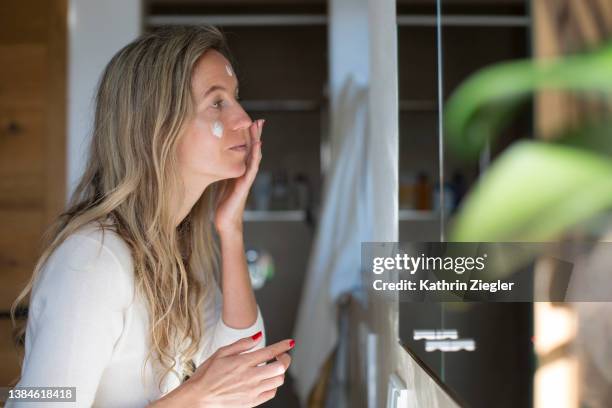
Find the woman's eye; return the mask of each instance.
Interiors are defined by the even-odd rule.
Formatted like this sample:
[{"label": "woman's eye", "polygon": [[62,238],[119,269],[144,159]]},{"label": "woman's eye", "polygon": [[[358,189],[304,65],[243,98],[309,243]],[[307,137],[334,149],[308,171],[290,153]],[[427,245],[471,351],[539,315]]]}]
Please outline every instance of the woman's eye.
[{"label": "woman's eye", "polygon": [[221,106],[223,102],[223,100],[219,100],[215,101],[212,105],[215,109],[217,109],[221,108]]}]

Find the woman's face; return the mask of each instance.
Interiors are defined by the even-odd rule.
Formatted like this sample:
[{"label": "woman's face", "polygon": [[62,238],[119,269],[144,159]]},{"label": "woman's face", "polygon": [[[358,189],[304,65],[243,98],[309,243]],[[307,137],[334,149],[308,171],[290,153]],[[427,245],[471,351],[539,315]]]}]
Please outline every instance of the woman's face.
[{"label": "woman's face", "polygon": [[202,55],[197,62],[192,75],[192,91],[195,102],[195,114],[188,124],[179,144],[179,161],[183,177],[190,181],[209,183],[223,179],[239,177],[246,171],[246,158],[250,148],[249,127],[253,122],[238,102],[238,82],[230,63],[222,54],[215,50],[209,50]]}]

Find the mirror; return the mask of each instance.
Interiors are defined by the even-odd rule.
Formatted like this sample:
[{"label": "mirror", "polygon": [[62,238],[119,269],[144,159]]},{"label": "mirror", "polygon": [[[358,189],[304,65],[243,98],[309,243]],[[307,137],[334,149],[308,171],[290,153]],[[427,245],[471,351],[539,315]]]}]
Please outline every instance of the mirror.
[{"label": "mirror", "polygon": [[[481,2],[434,0],[416,5],[412,3],[398,4],[398,38],[400,98],[400,241],[435,242],[446,240],[446,233],[464,196],[487,167],[511,142],[532,136],[531,104],[527,103],[515,122],[481,157],[479,162],[463,162],[450,154],[439,134],[441,115],[438,94],[445,103],[458,85],[475,72],[497,62],[529,57],[531,53],[531,31],[530,8],[526,1]],[[408,351],[459,403],[474,407],[506,407],[531,406],[533,376],[532,305],[528,303],[416,303],[400,302],[400,340]],[[426,350],[427,338],[474,340],[463,345],[469,350],[450,351]]]}]

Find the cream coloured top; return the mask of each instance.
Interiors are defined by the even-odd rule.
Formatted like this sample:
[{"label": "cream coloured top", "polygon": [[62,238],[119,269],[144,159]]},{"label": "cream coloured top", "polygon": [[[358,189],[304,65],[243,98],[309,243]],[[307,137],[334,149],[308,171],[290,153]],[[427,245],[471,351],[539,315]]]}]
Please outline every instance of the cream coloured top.
[{"label": "cream coloured top", "polygon": [[[125,241],[113,231],[106,229],[102,241],[102,230],[92,224],[71,235],[53,252],[34,287],[31,298],[25,342],[25,353],[21,379],[16,387],[35,386],[51,386],[76,387],[76,403],[41,402],[40,407],[143,407],[180,385],[183,375],[170,374],[165,377],[161,390],[157,387],[156,364],[147,363],[142,377],[141,373],[148,350],[148,313],[143,299],[134,294],[134,276],[131,252]],[[194,362],[198,366],[220,347],[262,330],[264,336],[256,348],[265,346],[265,335],[263,321],[259,307],[257,319],[250,328],[235,329],[226,325],[221,317],[222,303],[221,293],[217,287],[204,303],[203,339]],[[40,404],[29,402],[6,405],[32,407]]]}]

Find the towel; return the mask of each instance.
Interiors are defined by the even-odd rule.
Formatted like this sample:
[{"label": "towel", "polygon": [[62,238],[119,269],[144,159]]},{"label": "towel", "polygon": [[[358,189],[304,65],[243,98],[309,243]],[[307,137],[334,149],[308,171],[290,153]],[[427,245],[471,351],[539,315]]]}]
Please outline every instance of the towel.
[{"label": "towel", "polygon": [[301,405],[306,406],[309,395],[319,376],[322,366],[338,342],[338,301],[341,296],[350,294],[365,302],[361,273],[361,241],[368,241],[372,234],[374,222],[372,184],[370,167],[372,160],[368,156],[368,88],[356,82],[353,78],[348,77],[341,90],[332,132],[340,147],[336,157],[332,157],[329,174],[324,183],[321,214],[309,260],[294,336],[297,346],[292,354],[293,360],[290,370]]}]

